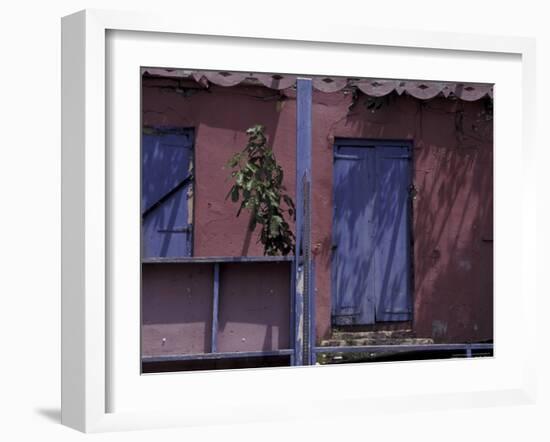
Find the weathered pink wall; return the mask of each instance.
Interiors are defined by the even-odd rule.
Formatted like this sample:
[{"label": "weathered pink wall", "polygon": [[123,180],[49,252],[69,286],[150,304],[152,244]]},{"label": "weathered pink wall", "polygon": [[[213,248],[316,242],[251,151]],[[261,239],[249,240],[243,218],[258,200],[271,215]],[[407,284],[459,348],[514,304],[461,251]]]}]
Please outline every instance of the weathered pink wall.
[{"label": "weathered pink wall", "polygon": [[[332,173],[334,137],[414,140],[414,184],[418,192],[413,204],[414,265],[414,329],[418,336],[434,338],[442,342],[460,342],[492,339],[493,318],[492,313],[492,122],[484,120],[482,100],[474,103],[439,99],[422,102],[407,96],[395,97],[375,113],[367,109],[363,99],[350,109],[351,95],[344,92],[328,94],[315,91],[313,107],[313,166],[312,209],[314,254],[316,267],[317,317],[317,338],[326,337],[330,334],[330,256],[332,209]],[[264,125],[278,160],[284,167],[286,185],[293,195],[295,168],[295,96],[291,90],[279,96],[276,91],[258,87],[216,87],[190,95],[175,91],[173,81],[145,78],[143,92],[143,125],[194,127],[196,135],[195,151],[196,164],[194,254],[198,256],[229,255],[262,255],[256,234],[248,234],[246,213],[236,218],[236,205],[224,199],[231,184],[225,164],[231,155],[245,145],[247,128],[259,123]]]}]

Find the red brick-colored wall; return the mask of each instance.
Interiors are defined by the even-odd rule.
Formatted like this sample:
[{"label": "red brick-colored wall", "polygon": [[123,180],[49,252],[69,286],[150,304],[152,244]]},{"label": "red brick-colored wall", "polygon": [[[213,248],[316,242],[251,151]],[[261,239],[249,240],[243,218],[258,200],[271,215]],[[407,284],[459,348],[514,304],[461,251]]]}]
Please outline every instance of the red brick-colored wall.
[{"label": "red brick-colored wall", "polygon": [[[366,108],[364,96],[353,107],[351,94],[342,91],[330,94],[315,91],[313,101],[313,161],[312,204],[313,242],[316,271],[316,314],[318,339],[330,334],[331,273],[330,258],[332,214],[332,183],[333,145],[335,137],[412,140],[414,144],[414,183],[417,193],[413,203],[414,271],[414,330],[419,337],[433,337],[439,342],[462,342],[492,339],[493,320],[492,251],[492,201],[493,163],[492,122],[485,118],[483,101],[467,102],[438,98],[424,102],[407,96],[393,97],[374,113]],[[143,125],[195,127],[195,209],[194,254],[198,256],[251,256],[263,254],[256,235],[248,233],[246,213],[236,218],[236,205],[224,199],[231,184],[225,164],[231,155],[246,144],[246,128],[263,123],[278,160],[284,168],[286,185],[292,195],[295,184],[295,94],[291,89],[280,94],[267,88],[238,86],[227,88],[213,86],[208,90],[190,94],[174,89],[174,81],[145,78],[143,92]]]}]

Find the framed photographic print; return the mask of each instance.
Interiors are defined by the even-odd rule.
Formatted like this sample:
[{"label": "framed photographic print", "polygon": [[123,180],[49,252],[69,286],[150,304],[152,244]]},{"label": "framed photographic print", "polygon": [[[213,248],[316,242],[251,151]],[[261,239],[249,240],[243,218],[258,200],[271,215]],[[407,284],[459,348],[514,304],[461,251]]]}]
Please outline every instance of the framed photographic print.
[{"label": "framed photographic print", "polygon": [[535,295],[524,263],[526,250],[534,241],[528,207],[532,181],[525,175],[520,187],[507,178],[529,161],[534,48],[530,39],[411,32],[395,33],[367,28],[282,28],[209,24],[200,20],[183,25],[171,17],[86,10],[63,19],[63,423],[83,431],[189,425],[323,415],[323,404],[338,402],[340,415],[364,415],[382,406],[389,411],[415,406],[421,397],[432,408],[530,401],[533,375],[526,359],[530,349],[514,331],[520,324],[524,337],[535,329],[528,315]]},{"label": "framed photographic print", "polygon": [[493,236],[492,221],[493,85],[485,84],[246,73],[154,68],[142,67],[141,204],[142,372],[151,372],[372,362],[493,355]]}]

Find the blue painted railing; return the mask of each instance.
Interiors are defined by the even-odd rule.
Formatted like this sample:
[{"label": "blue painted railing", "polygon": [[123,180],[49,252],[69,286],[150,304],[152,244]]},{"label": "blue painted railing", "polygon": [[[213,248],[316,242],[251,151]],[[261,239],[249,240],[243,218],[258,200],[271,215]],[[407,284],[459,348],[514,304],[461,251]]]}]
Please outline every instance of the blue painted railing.
[{"label": "blue painted railing", "polygon": [[[258,357],[281,356],[290,356],[291,365],[294,365],[295,348],[289,349],[268,350],[262,351],[226,352],[218,352],[217,338],[218,332],[219,303],[220,289],[220,265],[224,263],[254,263],[287,262],[291,263],[293,268],[295,260],[293,256],[260,256],[256,257],[172,257],[166,258],[162,257],[150,258],[146,258],[142,260],[142,264],[213,264],[212,320],[211,329],[211,351],[207,353],[188,354],[152,356],[142,357],[142,363],[177,362],[224,359],[232,359]],[[290,327],[289,331],[291,338],[294,331],[294,322],[292,319],[292,311],[294,303],[291,295],[290,297],[290,308],[291,314]],[[290,291],[292,293],[293,284],[291,284]]]}]

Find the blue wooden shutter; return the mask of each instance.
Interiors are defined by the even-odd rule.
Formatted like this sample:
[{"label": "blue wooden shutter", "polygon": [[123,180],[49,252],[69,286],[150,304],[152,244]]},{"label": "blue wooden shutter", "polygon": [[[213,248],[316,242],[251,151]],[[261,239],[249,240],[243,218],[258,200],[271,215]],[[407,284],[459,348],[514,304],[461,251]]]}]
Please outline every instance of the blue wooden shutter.
[{"label": "blue wooden shutter", "polygon": [[336,145],[334,159],[334,200],[332,274],[332,322],[336,325],[361,325],[387,321],[402,321],[411,319],[410,256],[410,210],[409,189],[411,178],[410,148],[407,144],[375,142],[363,140],[341,141]]},{"label": "blue wooden shutter", "polygon": [[374,234],[373,216],[375,192],[375,149],[358,146],[348,146],[344,144],[336,147],[334,159],[334,205],[332,270],[333,274],[333,297],[332,312],[333,322],[337,325],[371,324],[375,321],[374,262],[373,238]]},{"label": "blue wooden shutter", "polygon": [[376,146],[376,169],[377,191],[375,211],[376,225],[375,253],[376,307],[376,321],[402,321],[411,319],[412,311],[410,291],[410,238],[409,191],[411,180],[410,170],[411,166],[410,149],[406,146],[389,146]]},{"label": "blue wooden shutter", "polygon": [[144,133],[142,137],[142,185],[141,200],[142,222],[142,258],[169,257],[179,257],[192,256],[192,205],[193,157],[193,129],[158,129],[148,133]]}]

